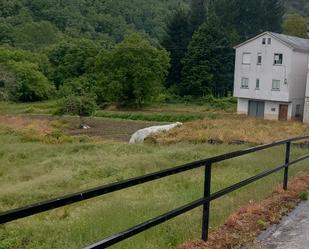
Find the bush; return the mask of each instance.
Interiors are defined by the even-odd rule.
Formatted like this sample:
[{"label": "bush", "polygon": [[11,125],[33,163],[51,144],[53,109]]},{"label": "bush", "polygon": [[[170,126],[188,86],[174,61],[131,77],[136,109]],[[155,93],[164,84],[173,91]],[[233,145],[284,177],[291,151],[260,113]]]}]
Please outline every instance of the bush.
[{"label": "bush", "polygon": [[83,116],[88,116],[92,115],[96,108],[96,103],[94,97],[88,96],[76,96],[72,95],[68,97],[62,102],[62,110],[64,114],[69,114]]},{"label": "bush", "polygon": [[90,95],[80,96],[71,95],[61,101],[58,109],[55,114],[62,115],[64,114],[77,115],[80,117],[80,126],[83,126],[83,117],[90,116],[92,115],[97,108],[95,97]]}]

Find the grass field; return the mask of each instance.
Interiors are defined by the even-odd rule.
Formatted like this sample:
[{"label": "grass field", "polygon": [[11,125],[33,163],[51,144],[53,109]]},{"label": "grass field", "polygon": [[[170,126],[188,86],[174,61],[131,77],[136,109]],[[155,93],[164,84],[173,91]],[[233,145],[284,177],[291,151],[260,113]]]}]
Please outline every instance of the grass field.
[{"label": "grass field", "polygon": [[[55,112],[56,101],[31,104],[14,104],[0,103],[0,205],[0,212],[10,209],[92,187],[122,180],[193,161],[251,146],[250,144],[232,145],[227,143],[236,139],[256,143],[261,143],[286,136],[294,136],[309,132],[307,126],[297,122],[273,122],[249,119],[221,111],[209,110],[207,106],[182,104],[148,107],[141,111],[107,109],[96,113],[98,117],[89,119],[92,129],[84,133],[80,130],[73,129],[70,124],[74,117],[59,119],[47,115]],[[150,183],[41,214],[0,226],[0,249],[72,249],[81,248],[112,234],[123,230],[201,197],[203,192],[203,169],[196,170]],[[201,207],[111,248],[128,249],[148,249],[175,248],[185,240],[200,238],[201,218]],[[214,165],[212,191],[215,191],[284,162],[284,147],[272,149]],[[211,227],[214,228],[223,223],[234,210],[250,201],[258,201],[270,194],[274,186],[282,180],[282,173],[279,173],[213,202],[211,216]],[[177,118],[187,121],[183,127],[154,138],[159,143],[148,143],[140,145],[131,145],[110,140],[127,141],[130,134],[141,127],[161,122],[182,121]],[[299,166],[291,170],[291,176],[307,171],[306,162],[302,162]],[[295,157],[309,152],[294,146],[291,154]],[[222,144],[211,145],[206,142],[210,139],[223,141]],[[92,139],[84,135],[99,135]],[[69,134],[83,135],[75,137]],[[143,122],[149,119],[152,123]],[[64,134],[63,129],[72,129],[68,130]],[[133,119],[138,121],[130,121],[125,119]]]},{"label": "grass field", "polygon": [[[128,145],[124,143],[119,143],[96,141],[50,145],[37,141],[28,140],[17,133],[11,133],[1,129],[0,136],[1,143],[0,152],[0,212],[5,210],[95,186],[121,180],[178,165],[184,163],[239,149],[250,145],[214,145],[181,143],[170,145]],[[23,249],[80,248],[110,235],[196,199],[202,195],[203,177],[202,168],[193,171],[116,193],[38,215],[20,220],[0,227],[0,249]],[[201,223],[201,209],[197,209],[189,213],[159,226],[118,245],[112,248],[141,249],[175,248],[180,243],[189,239],[199,238]],[[283,147],[274,149],[218,164],[214,167],[212,192],[260,172],[268,167],[283,163]],[[268,195],[275,184],[281,181],[283,174],[277,174],[214,202],[212,206],[211,227],[222,224],[229,214],[238,207],[254,200],[258,200]],[[291,175],[300,174],[305,169],[306,161],[291,171]],[[293,148],[293,157],[308,152],[297,148]]]}]

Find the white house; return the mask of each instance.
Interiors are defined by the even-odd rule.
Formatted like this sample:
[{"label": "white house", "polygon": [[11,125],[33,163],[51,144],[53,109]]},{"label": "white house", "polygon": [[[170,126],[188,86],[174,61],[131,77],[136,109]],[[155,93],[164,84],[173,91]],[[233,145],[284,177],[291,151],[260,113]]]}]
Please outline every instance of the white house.
[{"label": "white house", "polygon": [[237,113],[244,114],[254,117],[261,117],[267,119],[282,120],[299,119],[303,117],[304,122],[309,122],[309,40],[270,32],[265,32],[235,47],[236,51],[234,89],[234,96],[238,98]]}]

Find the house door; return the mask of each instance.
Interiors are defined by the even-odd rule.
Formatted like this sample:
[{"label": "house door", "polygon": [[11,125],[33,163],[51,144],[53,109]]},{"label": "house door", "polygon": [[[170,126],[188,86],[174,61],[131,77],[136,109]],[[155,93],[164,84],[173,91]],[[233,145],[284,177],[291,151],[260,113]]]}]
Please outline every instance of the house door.
[{"label": "house door", "polygon": [[249,106],[248,115],[251,117],[255,117],[264,118],[264,115],[265,103],[261,101],[249,101]]},{"label": "house door", "polygon": [[284,121],[286,121],[288,117],[288,105],[281,105],[280,103],[279,110],[279,120]]}]

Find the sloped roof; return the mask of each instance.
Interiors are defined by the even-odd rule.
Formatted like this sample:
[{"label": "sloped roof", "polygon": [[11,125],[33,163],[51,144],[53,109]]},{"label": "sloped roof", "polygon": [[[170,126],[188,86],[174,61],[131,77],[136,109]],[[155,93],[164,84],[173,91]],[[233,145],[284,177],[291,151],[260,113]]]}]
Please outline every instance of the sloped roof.
[{"label": "sloped roof", "polygon": [[281,34],[270,32],[268,32],[280,40],[288,44],[294,48],[298,50],[308,51],[309,53],[309,39],[306,39],[292,36]]},{"label": "sloped roof", "polygon": [[267,34],[273,37],[279,41],[295,50],[297,50],[303,52],[309,53],[309,39],[300,38],[298,37],[281,34],[272,32],[265,32],[248,40],[234,47],[236,48],[240,47],[245,44],[254,40],[266,34]]}]

